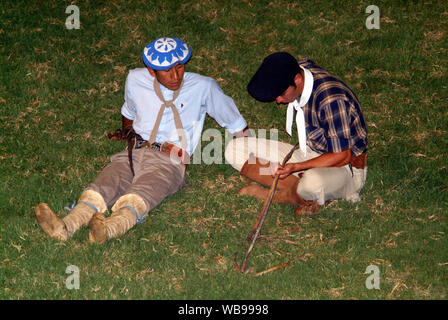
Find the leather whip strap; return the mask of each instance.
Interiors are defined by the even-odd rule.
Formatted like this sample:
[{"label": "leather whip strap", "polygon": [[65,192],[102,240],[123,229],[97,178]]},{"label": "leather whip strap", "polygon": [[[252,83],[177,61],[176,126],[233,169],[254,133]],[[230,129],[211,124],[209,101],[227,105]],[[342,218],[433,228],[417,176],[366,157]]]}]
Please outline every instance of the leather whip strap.
[{"label": "leather whip strap", "polygon": [[125,132],[124,133],[122,129],[118,129],[113,133],[108,133],[108,138],[110,139],[123,140],[127,140],[127,145],[128,157],[131,173],[132,171],[133,176],[135,176],[133,165],[132,154],[133,149],[137,135],[133,129],[128,130],[130,131]]},{"label": "leather whip strap", "polygon": [[133,164],[133,158],[132,156],[133,148],[136,142],[136,135],[137,135],[133,129],[128,133],[128,134],[126,138],[127,142],[128,159],[131,171],[133,176],[135,176],[135,174]]}]

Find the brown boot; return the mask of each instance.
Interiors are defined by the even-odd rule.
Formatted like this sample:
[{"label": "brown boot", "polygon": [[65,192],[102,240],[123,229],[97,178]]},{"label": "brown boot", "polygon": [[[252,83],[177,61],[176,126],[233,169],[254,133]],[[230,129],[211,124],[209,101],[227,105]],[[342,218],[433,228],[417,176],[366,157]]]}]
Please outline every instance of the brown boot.
[{"label": "brown boot", "polygon": [[79,228],[88,224],[95,211],[104,212],[107,208],[103,198],[98,192],[91,190],[87,190],[82,193],[76,206],[72,209],[70,213],[62,219],[59,219],[54,212],[50,209],[48,205],[44,203],[38,205],[35,209],[36,218],[43,231],[52,238],[64,241],[73,235]]},{"label": "brown boot", "polygon": [[91,220],[89,224],[90,231],[89,236],[89,242],[95,242],[101,244],[105,243],[109,239],[114,238],[124,234],[129,230],[137,223],[137,219],[135,213],[131,209],[127,208],[122,208],[117,211],[113,212],[110,217],[106,218],[102,214],[96,213]]},{"label": "brown boot", "polygon": [[89,237],[89,242],[96,242],[100,244],[103,244],[107,239],[106,223],[105,221],[106,219],[103,214],[99,213],[95,213],[89,223],[89,230],[90,228]]},{"label": "brown boot", "polygon": [[[317,204],[317,200],[309,201],[305,200],[297,194],[297,186],[300,180],[297,180],[290,188],[278,190],[275,191],[272,202],[276,203],[280,203],[293,206],[298,207],[294,212],[296,216],[301,215],[310,215],[316,213],[320,207]],[[269,189],[264,188],[258,185],[250,185],[239,190],[238,194],[243,195],[253,196],[259,199],[264,200],[268,197],[269,193]]]},{"label": "brown boot", "polygon": [[[271,186],[274,179],[270,173],[269,167],[273,164],[262,159],[256,157],[251,154],[248,160],[244,164],[240,172],[241,175],[267,187]],[[300,179],[294,175],[290,175],[284,179],[278,179],[277,190],[285,189],[290,187]],[[267,162],[264,164],[261,162]]]},{"label": "brown boot", "polygon": [[80,228],[88,225],[95,212],[103,213],[107,210],[107,206],[104,199],[101,194],[93,190],[89,189],[84,191],[81,195],[77,204],[76,205],[67,216],[63,218],[63,222],[64,222],[67,228],[69,235],[70,236]]},{"label": "brown boot", "polygon": [[128,194],[119,198],[112,208],[112,213],[110,217],[106,218],[101,214],[95,214],[89,224],[90,231],[89,236],[89,241],[101,244],[107,240],[124,234],[136,224],[141,222],[147,209],[144,200],[136,194]]},{"label": "brown boot", "polygon": [[55,239],[64,241],[68,239],[69,235],[66,227],[63,221],[57,217],[53,211],[49,207],[46,203],[40,203],[35,209],[36,218],[38,223],[45,233],[52,238]]}]

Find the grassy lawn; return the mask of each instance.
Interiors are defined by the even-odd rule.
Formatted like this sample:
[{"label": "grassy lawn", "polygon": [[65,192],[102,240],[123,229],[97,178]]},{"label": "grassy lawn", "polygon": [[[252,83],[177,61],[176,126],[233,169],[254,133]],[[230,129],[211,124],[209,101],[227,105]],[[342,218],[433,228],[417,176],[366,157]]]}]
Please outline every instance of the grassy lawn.
[{"label": "grassy lawn", "polygon": [[[212,1],[14,1],[0,1],[0,299],[446,299],[448,284],[448,169],[448,40],[448,6],[445,1],[349,1],[341,2],[313,1]],[[176,36],[186,41],[194,52],[186,70],[216,78],[225,93],[233,98],[252,129],[278,129],[281,140],[296,144],[284,131],[286,108],[256,102],[247,94],[246,85],[265,55],[277,51],[288,51],[299,58],[310,58],[343,79],[359,96],[368,128],[369,146],[368,178],[359,202],[332,201],[313,217],[295,218],[291,207],[272,204],[261,235],[282,240],[257,244],[249,260],[250,272],[246,275],[234,271],[233,255],[253,225],[262,201],[236,195],[236,191],[244,185],[236,171],[227,164],[191,165],[188,169],[186,186],[151,212],[146,222],[102,246],[87,243],[88,229],[84,228],[66,243],[48,239],[35,221],[34,206],[45,201],[62,217],[66,205],[74,200],[108,162],[111,155],[124,149],[124,143],[107,139],[107,133],[120,127],[125,79],[129,70],[142,66],[141,53],[144,46],[160,35]],[[80,29],[66,30],[66,6],[76,4],[80,11]],[[365,269],[370,265],[376,265],[380,272],[380,290],[367,290]],[[366,9],[372,3],[380,8],[380,29],[366,29]],[[66,289],[66,268],[71,265],[79,267],[80,289]],[[284,262],[301,253],[300,259],[288,267],[256,277],[255,273]],[[224,133],[212,118],[207,118],[204,128],[219,128]],[[291,246],[283,240],[299,243],[300,247]]]}]

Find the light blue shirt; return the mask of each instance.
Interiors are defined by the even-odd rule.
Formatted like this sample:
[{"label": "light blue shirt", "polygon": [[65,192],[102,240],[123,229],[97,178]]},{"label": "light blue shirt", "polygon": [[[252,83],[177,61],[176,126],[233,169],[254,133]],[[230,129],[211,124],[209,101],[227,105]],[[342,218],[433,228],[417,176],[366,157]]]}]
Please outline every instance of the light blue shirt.
[{"label": "light blue shirt", "polygon": [[[179,112],[183,127],[187,137],[187,151],[191,156],[200,140],[206,114],[210,115],[220,126],[225,128],[233,134],[244,129],[248,125],[239,112],[232,98],[224,94],[214,79],[194,73],[184,72],[184,83],[177,98],[174,103]],[[125,101],[120,112],[123,116],[133,121],[133,128],[143,139],[148,140],[154,127],[155,122],[162,103],[155,93],[153,85],[154,78],[145,67],[130,70],[126,82]],[[156,137],[156,142],[161,143],[167,141],[180,147],[181,145],[175,125],[172,109],[166,107]],[[172,100],[174,92],[160,84],[161,91],[166,101]]]}]

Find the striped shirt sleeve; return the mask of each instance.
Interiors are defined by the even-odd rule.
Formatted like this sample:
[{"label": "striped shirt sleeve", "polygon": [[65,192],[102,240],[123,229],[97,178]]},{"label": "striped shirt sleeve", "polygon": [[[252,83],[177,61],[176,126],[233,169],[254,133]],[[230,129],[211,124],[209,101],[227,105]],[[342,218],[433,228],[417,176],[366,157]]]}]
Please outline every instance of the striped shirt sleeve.
[{"label": "striped shirt sleeve", "polygon": [[350,139],[351,132],[349,110],[350,106],[348,101],[344,99],[336,99],[320,107],[320,120],[326,136],[328,152],[336,153],[345,151],[351,148]]}]

